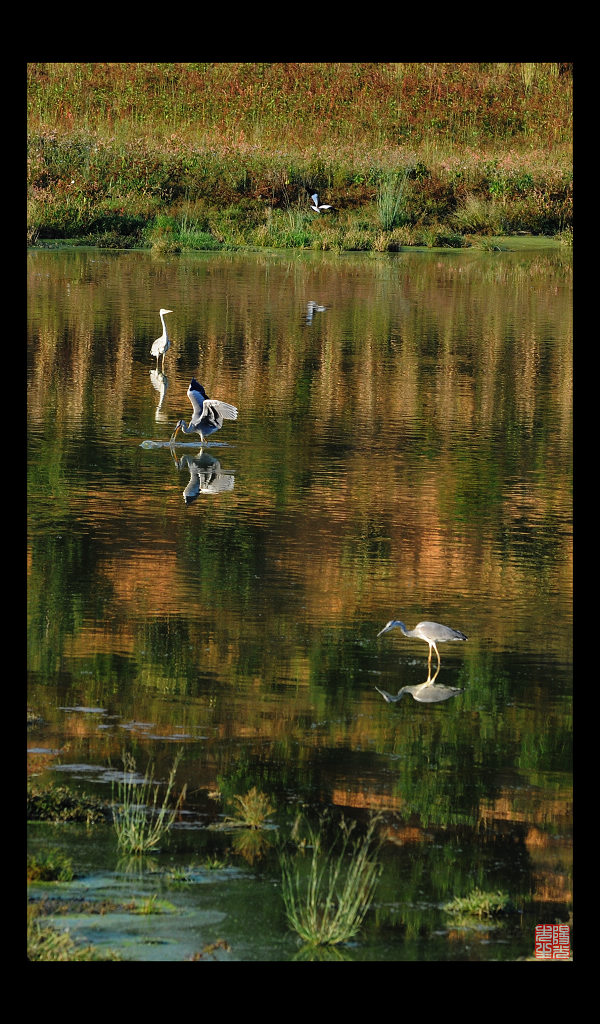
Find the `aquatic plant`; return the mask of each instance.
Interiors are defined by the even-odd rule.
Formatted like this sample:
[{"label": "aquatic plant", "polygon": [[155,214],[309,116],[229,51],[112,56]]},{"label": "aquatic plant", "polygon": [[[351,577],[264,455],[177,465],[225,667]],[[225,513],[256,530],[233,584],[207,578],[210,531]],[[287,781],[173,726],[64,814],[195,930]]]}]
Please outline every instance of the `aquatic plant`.
[{"label": "aquatic plant", "polygon": [[27,912],[27,960],[32,961],[70,962],[75,961],[117,961],[121,959],[117,954],[110,951],[101,952],[92,946],[84,946],[76,942],[67,931],[61,931],[43,921],[41,908],[36,905],[29,905]]},{"label": "aquatic plant", "polygon": [[27,855],[27,880],[31,882],[64,881],[72,881],[74,874],[71,860],[59,850],[51,849],[41,853]]},{"label": "aquatic plant", "polygon": [[174,905],[168,901],[159,899],[156,893],[131,906],[131,912],[135,914],[144,915],[157,915],[171,913],[175,912],[176,909]]},{"label": "aquatic plant", "polygon": [[89,825],[107,821],[111,816],[111,808],[107,803],[95,797],[82,794],[75,793],[65,786],[51,786],[41,787],[29,782],[27,792],[27,820],[59,822],[83,822]]},{"label": "aquatic plant", "polygon": [[264,826],[266,818],[274,812],[274,808],[271,804],[268,796],[254,786],[247,794],[233,796],[233,801],[236,806],[233,817],[226,817],[224,823],[250,829],[258,829]]},{"label": "aquatic plant", "polygon": [[483,891],[475,887],[466,897],[455,897],[444,905],[445,912],[455,919],[455,923],[468,922],[469,919],[478,919],[494,917],[510,910],[512,905],[508,893],[501,891]]},{"label": "aquatic plant", "polygon": [[180,751],[175,759],[168,778],[162,802],[159,804],[159,786],[154,779],[154,765],[149,765],[142,782],[135,779],[135,761],[131,755],[124,753],[123,760],[124,768],[123,779],[118,783],[117,792],[118,801],[114,806],[114,822],[119,847],[130,853],[141,854],[158,845],[169,830],[185,798],[186,785],[184,785],[174,805],[169,805],[175,782],[175,776],[182,755]]},{"label": "aquatic plant", "polygon": [[285,849],[281,851],[282,891],[288,922],[305,943],[312,945],[336,945],[347,941],[358,933],[370,906],[381,870],[376,854],[375,830],[379,818],[373,815],[363,838],[352,839],[356,822],[347,823],[342,817],[336,838],[328,845],[325,835],[327,822],[324,817],[318,830],[308,825],[307,856],[298,852],[293,856]]}]

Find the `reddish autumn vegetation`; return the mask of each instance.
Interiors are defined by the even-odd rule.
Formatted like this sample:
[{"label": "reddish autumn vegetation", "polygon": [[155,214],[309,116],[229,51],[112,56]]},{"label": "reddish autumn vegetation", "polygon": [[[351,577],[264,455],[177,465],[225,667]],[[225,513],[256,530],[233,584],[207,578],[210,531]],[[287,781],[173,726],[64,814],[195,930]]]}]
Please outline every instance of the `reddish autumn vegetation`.
[{"label": "reddish autumn vegetation", "polygon": [[[33,63],[28,66],[29,191],[28,238],[79,238],[105,245],[143,245],[169,249],[234,247],[242,245],[385,250],[413,244],[469,245],[474,237],[522,232],[570,236],[572,226],[572,65],[567,63],[346,63],[180,64]],[[315,191],[334,208],[323,216],[311,213],[309,194]]]}]

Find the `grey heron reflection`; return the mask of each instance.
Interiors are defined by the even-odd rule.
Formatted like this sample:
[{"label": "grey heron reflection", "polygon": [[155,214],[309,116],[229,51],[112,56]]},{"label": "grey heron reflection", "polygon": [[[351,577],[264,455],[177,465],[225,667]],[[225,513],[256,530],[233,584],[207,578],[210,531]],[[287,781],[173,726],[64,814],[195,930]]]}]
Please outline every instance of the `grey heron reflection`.
[{"label": "grey heron reflection", "polygon": [[409,694],[413,696],[414,700],[423,703],[433,703],[445,701],[464,691],[462,688],[447,686],[435,683],[433,679],[424,682],[420,684],[403,686],[395,696],[377,687],[375,688],[383,697],[386,702],[393,703],[400,701],[404,694]]},{"label": "grey heron reflection", "polygon": [[448,626],[436,622],[426,621],[420,622],[410,631],[401,620],[390,620],[377,635],[378,637],[395,627],[400,628],[406,638],[416,638],[424,640],[429,646],[428,671],[428,682],[430,682],[432,649],[435,649],[438,662],[438,672],[440,667],[441,661],[437,644],[452,641],[464,641],[468,639],[465,634]]},{"label": "grey heron reflection", "polygon": [[164,318],[165,315],[173,312],[172,310],[161,308],[159,312],[160,317],[163,328],[163,332],[160,337],[155,340],[151,348],[151,355],[157,358],[156,370],[158,370],[159,359],[162,357],[162,368],[164,372],[164,357],[171,345]]},{"label": "grey heron reflection", "polygon": [[187,468],[190,474],[190,479],[183,492],[184,503],[191,504],[201,494],[215,494],[233,491],[235,480],[234,474],[230,472],[223,472],[220,461],[201,450],[196,456],[183,455],[179,460],[173,451],[173,457],[177,467],[180,470]]},{"label": "grey heron reflection", "polygon": [[218,430],[222,427],[224,420],[237,420],[238,412],[236,407],[224,401],[209,399],[203,386],[193,378],[186,393],[193,407],[193,413],[189,425],[186,425],[185,420],[180,419],[176,425],[169,442],[173,443],[180,428],[185,435],[196,433],[200,436],[201,442]]}]

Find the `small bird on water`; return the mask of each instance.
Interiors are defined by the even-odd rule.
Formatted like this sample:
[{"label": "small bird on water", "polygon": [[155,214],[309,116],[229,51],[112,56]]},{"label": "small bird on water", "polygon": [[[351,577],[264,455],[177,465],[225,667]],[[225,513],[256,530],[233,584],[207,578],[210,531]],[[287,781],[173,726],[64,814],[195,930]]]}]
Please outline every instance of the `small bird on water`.
[{"label": "small bird on water", "polygon": [[185,435],[195,433],[199,434],[201,442],[222,427],[224,420],[237,420],[238,412],[236,407],[230,404],[219,400],[209,399],[202,384],[198,383],[193,377],[186,393],[193,407],[193,414],[188,426],[181,418],[176,425],[170,440],[172,444],[180,428]]},{"label": "small bird on water", "polygon": [[158,370],[159,359],[162,355],[162,368],[164,373],[164,357],[171,345],[164,319],[164,315],[174,312],[168,309],[160,308],[159,313],[163,328],[163,334],[153,342],[151,349],[151,355],[157,358],[157,362],[156,369]]}]

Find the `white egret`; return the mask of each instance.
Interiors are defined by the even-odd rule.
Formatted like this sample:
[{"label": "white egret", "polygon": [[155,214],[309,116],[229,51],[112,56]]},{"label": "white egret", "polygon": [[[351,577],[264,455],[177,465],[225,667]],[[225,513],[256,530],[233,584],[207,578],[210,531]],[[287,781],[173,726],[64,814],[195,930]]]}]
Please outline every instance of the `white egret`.
[{"label": "white egret", "polygon": [[431,676],[431,663],[432,649],[435,649],[438,661],[438,671],[441,661],[437,644],[450,641],[465,641],[469,639],[461,632],[445,625],[435,622],[425,621],[419,622],[413,630],[408,630],[403,622],[399,620],[390,620],[386,625],[377,635],[378,636],[398,626],[407,638],[418,638],[427,642],[429,646],[428,675]]},{"label": "white egret", "polygon": [[180,428],[184,434],[198,433],[202,442],[222,427],[224,420],[236,420],[238,415],[238,409],[230,404],[219,400],[209,399],[203,386],[193,378],[187,391],[187,395],[193,407],[193,414],[188,426],[182,418],[177,422],[169,443],[173,442]]},{"label": "white egret", "polygon": [[163,328],[163,332],[161,336],[155,340],[151,348],[151,355],[156,357],[157,361],[156,369],[158,370],[159,359],[162,355],[162,367],[164,372],[164,357],[171,344],[164,319],[164,315],[174,312],[168,309],[160,308],[159,313]]},{"label": "white egret", "polygon": [[319,213],[323,210],[327,210],[332,209],[332,206],[328,204],[319,204],[318,194],[316,193],[311,195],[312,204],[311,208],[314,212]]}]

